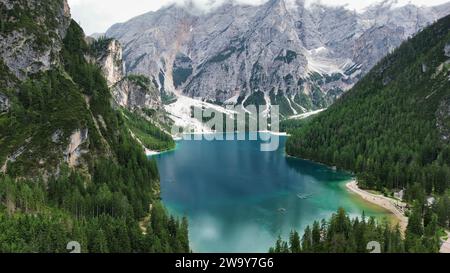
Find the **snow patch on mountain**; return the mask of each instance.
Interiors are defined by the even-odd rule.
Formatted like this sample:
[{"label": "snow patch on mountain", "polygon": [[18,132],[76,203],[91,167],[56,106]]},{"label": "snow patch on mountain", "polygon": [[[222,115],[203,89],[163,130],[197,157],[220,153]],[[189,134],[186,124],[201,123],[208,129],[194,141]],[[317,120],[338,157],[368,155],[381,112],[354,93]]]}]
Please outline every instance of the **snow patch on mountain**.
[{"label": "snow patch on mountain", "polygon": [[[214,132],[198,119],[192,116],[193,112],[193,108],[202,109],[210,109],[217,113],[225,114],[230,117],[234,117],[235,111],[228,110],[222,107],[196,99],[188,97],[181,95],[177,95],[177,100],[173,103],[165,106],[165,109],[169,116],[174,122],[175,127],[182,128],[184,132],[199,133],[210,133]],[[177,136],[177,132],[172,132],[172,135]]]}]

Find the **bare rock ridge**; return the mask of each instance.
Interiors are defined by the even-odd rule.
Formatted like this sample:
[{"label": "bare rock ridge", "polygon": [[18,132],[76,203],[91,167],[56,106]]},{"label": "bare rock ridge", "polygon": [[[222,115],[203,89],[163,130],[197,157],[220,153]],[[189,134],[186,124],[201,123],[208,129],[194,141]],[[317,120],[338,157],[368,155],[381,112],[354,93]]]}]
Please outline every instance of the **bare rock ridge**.
[{"label": "bare rock ridge", "polygon": [[265,100],[273,104],[280,104],[283,115],[290,115],[329,106],[337,98],[350,88],[380,60],[405,40],[438,19],[450,13],[450,3],[436,7],[418,7],[411,4],[395,8],[392,1],[386,1],[372,6],[360,13],[341,7],[332,7],[316,4],[306,6],[303,0],[291,1],[271,0],[259,6],[227,3],[208,13],[194,12],[189,7],[174,5],[136,17],[125,23],[114,25],[106,32],[106,36],[118,39],[124,47],[123,52],[126,74],[146,75],[156,81],[160,91],[178,92],[188,96],[219,104],[241,103],[262,92]]}]

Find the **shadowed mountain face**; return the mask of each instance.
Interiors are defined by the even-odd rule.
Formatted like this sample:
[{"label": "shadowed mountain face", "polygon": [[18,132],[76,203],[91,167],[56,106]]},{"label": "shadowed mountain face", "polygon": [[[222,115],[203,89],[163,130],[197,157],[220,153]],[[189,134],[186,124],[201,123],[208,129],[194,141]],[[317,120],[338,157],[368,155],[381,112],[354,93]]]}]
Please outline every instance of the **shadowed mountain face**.
[{"label": "shadowed mountain face", "polygon": [[432,8],[418,7],[411,5],[395,8],[387,1],[369,8],[361,14],[341,7],[331,7],[316,5],[306,7],[302,0],[297,0],[296,4],[282,0],[271,0],[262,5],[252,6],[226,4],[208,13],[193,12],[193,8],[174,5],[135,18],[125,23],[112,26],[107,32],[107,36],[117,38],[124,46],[124,56],[127,73],[147,75],[156,79],[162,90],[171,91],[178,90],[187,95],[218,103],[237,104],[258,91],[265,92],[267,102],[283,105],[282,114],[290,115],[328,106],[338,97],[351,87],[381,59],[398,46],[406,39],[436,20],[450,13],[450,4]]}]

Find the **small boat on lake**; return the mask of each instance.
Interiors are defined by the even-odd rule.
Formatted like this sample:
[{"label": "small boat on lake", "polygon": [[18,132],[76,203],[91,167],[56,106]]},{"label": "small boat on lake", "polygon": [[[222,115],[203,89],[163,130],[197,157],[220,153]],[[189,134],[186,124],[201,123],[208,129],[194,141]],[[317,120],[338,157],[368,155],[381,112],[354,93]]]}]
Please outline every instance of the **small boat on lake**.
[{"label": "small boat on lake", "polygon": [[287,210],[284,208],[279,208],[278,211],[279,212],[283,214],[286,213]]},{"label": "small boat on lake", "polygon": [[304,200],[312,197],[314,195],[310,194],[297,194],[297,197],[300,199]]}]

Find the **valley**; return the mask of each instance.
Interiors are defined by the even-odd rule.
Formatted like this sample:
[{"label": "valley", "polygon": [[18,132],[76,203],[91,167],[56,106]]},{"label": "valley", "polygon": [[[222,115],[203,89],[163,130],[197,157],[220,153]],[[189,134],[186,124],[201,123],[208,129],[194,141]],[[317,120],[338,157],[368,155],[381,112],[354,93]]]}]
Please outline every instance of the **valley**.
[{"label": "valley", "polygon": [[71,5],[78,8],[93,4],[61,0],[0,0],[0,253],[66,253],[68,242],[80,244],[82,253],[368,253],[374,241],[382,253],[446,253],[450,220],[450,3],[436,5],[400,4],[394,1],[374,2],[363,9],[353,10],[346,6],[300,0],[266,0],[259,3],[222,2],[205,11],[197,1],[161,2],[154,11],[143,10],[133,18],[112,25],[103,34],[87,35],[72,14]]}]

